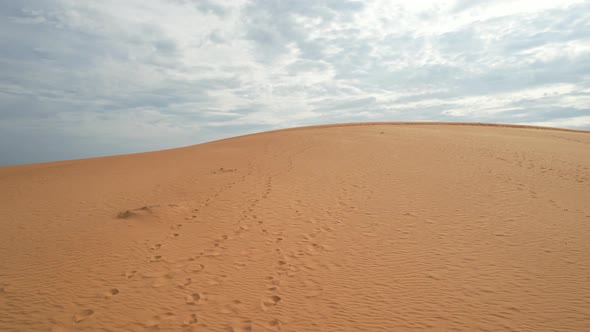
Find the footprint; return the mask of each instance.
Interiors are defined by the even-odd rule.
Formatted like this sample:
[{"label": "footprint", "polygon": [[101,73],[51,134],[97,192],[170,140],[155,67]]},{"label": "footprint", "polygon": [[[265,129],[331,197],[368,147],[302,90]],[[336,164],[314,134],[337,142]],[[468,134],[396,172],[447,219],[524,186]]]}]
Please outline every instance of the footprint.
[{"label": "footprint", "polygon": [[217,257],[221,255],[221,253],[216,251],[213,251],[209,252],[203,255],[205,257]]},{"label": "footprint", "polygon": [[216,286],[221,284],[226,280],[228,276],[226,275],[221,275],[219,276],[215,276],[210,279],[207,281],[208,285],[212,286]]},{"label": "footprint", "polygon": [[281,329],[281,322],[277,319],[272,319],[272,320],[268,322],[268,328],[271,330],[276,331],[280,331]]},{"label": "footprint", "polygon": [[279,260],[278,263],[278,268],[280,271],[291,270],[294,268],[284,260]]},{"label": "footprint", "polygon": [[160,262],[162,260],[162,256],[160,255],[155,255],[157,256],[153,256],[150,258],[150,262]]},{"label": "footprint", "polygon": [[105,294],[104,298],[105,297],[107,299],[117,295],[120,291],[118,289],[114,288],[110,290]]},{"label": "footprint", "polygon": [[192,283],[192,278],[186,278],[182,280],[177,282],[176,284],[178,288],[184,289],[184,288]]},{"label": "footprint", "polygon": [[160,331],[162,327],[162,323],[165,326],[169,326],[171,321],[172,321],[176,318],[174,313],[170,312],[167,312],[162,315],[156,315],[147,321],[144,325],[147,331]]},{"label": "footprint", "polygon": [[192,313],[194,314],[190,314],[183,322],[183,325],[186,326],[190,326],[195,324],[198,323],[198,319],[196,314]]},{"label": "footprint", "polygon": [[198,265],[191,266],[186,269],[188,270],[184,270],[188,272],[197,273],[203,271],[205,268],[206,267],[202,264],[198,264]]},{"label": "footprint", "polygon": [[280,280],[276,277],[272,276],[269,276],[265,277],[266,282],[270,283],[268,284],[279,286],[280,284]]},{"label": "footprint", "polygon": [[186,295],[185,300],[186,303],[191,305],[195,305],[196,304],[200,301],[201,297],[202,296],[198,293],[194,293],[192,294]]},{"label": "footprint", "polygon": [[74,320],[76,324],[77,324],[87,319],[93,315],[95,313],[94,310],[90,309],[85,309],[74,315]]},{"label": "footprint", "polygon": [[159,317],[157,317],[157,316],[153,318],[148,320],[144,325],[144,326],[146,329],[146,331],[158,331],[160,330],[159,325],[160,324]]},{"label": "footprint", "polygon": [[152,283],[152,287],[157,288],[159,288],[168,285],[169,281],[170,280],[164,277],[156,277]]},{"label": "footprint", "polygon": [[280,297],[276,295],[273,295],[269,297],[261,302],[262,308],[265,311],[275,306],[281,301],[281,297]]},{"label": "footprint", "polygon": [[135,270],[131,271],[129,271],[125,272],[125,276],[128,280],[132,278],[136,275],[137,271]]},{"label": "footprint", "polygon": [[170,237],[175,238],[179,236],[181,234],[177,233],[174,233],[170,235]]},{"label": "footprint", "polygon": [[307,251],[311,253],[314,253],[318,251],[322,251],[323,247],[316,243],[311,243],[311,244],[307,246]]},{"label": "footprint", "polygon": [[251,332],[252,330],[252,321],[248,320],[243,320],[238,322],[237,322],[232,325],[231,330],[233,332]]},{"label": "footprint", "polygon": [[219,311],[223,314],[236,314],[240,312],[243,308],[243,303],[238,300],[234,300],[230,303],[225,305]]}]

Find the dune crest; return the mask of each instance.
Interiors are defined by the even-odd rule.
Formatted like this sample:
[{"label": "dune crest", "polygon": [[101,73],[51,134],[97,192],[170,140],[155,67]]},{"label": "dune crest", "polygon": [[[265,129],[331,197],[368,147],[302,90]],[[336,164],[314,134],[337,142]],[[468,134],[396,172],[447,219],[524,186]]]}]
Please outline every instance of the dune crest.
[{"label": "dune crest", "polygon": [[372,123],[299,128],[244,136],[189,147],[148,153],[0,168],[0,330],[237,331],[590,331],[590,133],[518,126],[435,124]]}]

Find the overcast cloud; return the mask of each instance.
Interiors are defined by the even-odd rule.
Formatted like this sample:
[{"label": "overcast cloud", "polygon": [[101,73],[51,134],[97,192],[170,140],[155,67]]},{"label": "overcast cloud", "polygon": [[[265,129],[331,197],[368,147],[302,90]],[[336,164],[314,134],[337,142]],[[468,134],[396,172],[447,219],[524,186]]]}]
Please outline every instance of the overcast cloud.
[{"label": "overcast cloud", "polygon": [[0,0],[0,165],[136,152],[176,147],[253,132],[302,125],[358,121],[467,121],[517,123],[590,129],[590,1],[477,1],[473,0],[437,1],[262,0],[258,1],[138,0]]}]

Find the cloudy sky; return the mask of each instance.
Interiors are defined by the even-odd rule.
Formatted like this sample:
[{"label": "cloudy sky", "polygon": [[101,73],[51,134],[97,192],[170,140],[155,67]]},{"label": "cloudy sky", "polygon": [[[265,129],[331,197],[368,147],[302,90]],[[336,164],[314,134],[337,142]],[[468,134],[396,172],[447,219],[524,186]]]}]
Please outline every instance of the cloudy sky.
[{"label": "cloudy sky", "polygon": [[559,0],[432,1],[266,0],[254,1],[185,0],[0,0],[0,165],[136,152],[188,145],[241,134],[301,125],[361,121],[463,121],[519,123],[586,129],[590,129],[590,1]]}]

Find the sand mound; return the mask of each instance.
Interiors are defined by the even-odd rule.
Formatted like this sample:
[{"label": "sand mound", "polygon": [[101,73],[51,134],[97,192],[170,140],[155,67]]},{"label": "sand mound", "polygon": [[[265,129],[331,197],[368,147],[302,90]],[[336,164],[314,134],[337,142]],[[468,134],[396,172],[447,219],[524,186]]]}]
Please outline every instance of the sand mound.
[{"label": "sand mound", "polygon": [[151,208],[147,206],[143,206],[143,207],[136,209],[131,210],[127,210],[120,212],[117,214],[117,218],[122,219],[140,218],[144,218],[148,217],[152,215],[152,210]]},{"label": "sand mound", "polygon": [[372,124],[304,128],[245,136],[184,148],[150,153],[0,168],[0,331],[54,330],[167,331],[545,331],[590,331],[590,133],[538,128],[439,124]]}]

